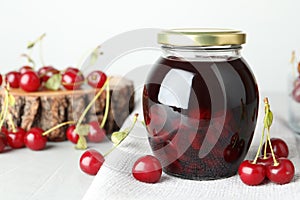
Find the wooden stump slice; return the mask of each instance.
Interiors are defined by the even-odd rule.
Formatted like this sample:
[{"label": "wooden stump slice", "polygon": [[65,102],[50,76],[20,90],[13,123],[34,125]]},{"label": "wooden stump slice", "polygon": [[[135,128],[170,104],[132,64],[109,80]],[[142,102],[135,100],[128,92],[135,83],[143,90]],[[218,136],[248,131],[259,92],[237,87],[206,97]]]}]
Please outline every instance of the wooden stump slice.
[{"label": "wooden stump slice", "polygon": [[[8,115],[12,115],[11,116],[15,125],[28,131],[32,127],[39,127],[46,131],[59,124],[68,121],[77,121],[84,110],[89,103],[99,91],[88,86],[83,86],[83,88],[78,90],[72,91],[65,90],[49,91],[51,90],[26,93],[20,89],[11,89],[10,92],[15,98],[16,102],[14,106],[10,107]],[[108,135],[109,134],[119,129],[127,117],[132,111],[134,107],[134,89],[133,82],[124,78],[118,77],[111,77],[110,82],[110,100],[108,117],[104,127]],[[100,126],[104,114],[106,101],[106,91],[104,90],[84,119],[84,122],[87,123],[91,121],[98,120]],[[48,134],[48,140],[53,141],[62,141],[66,139],[65,132],[68,126],[64,126]],[[7,128],[11,128],[10,123],[6,120],[4,124]],[[3,104],[3,92],[0,100]]]}]

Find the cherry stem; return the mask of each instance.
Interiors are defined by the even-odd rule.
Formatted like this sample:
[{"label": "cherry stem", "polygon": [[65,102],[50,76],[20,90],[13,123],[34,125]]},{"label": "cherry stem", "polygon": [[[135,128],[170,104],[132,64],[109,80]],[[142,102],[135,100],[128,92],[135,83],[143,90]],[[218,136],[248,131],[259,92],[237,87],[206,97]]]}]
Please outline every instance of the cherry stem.
[{"label": "cherry stem", "polygon": [[259,147],[256,154],[254,161],[253,160],[252,164],[256,164],[261,150],[263,144],[265,132],[265,128],[263,128],[262,134],[262,138],[261,136]]},{"label": "cherry stem", "polygon": [[77,122],[73,121],[66,121],[68,122],[64,122],[55,126],[48,130],[43,133],[42,135],[45,136],[51,132],[61,127],[67,125],[74,124]]},{"label": "cherry stem", "polygon": [[121,139],[117,144],[112,147],[114,148],[112,148],[102,156],[106,157],[107,156],[119,146],[122,142],[123,141],[124,141],[126,137],[127,137],[134,127],[137,121],[138,115],[138,114],[137,112],[134,116],[132,125],[131,126],[127,132],[125,133],[127,133],[123,139],[122,137],[122,141]]},{"label": "cherry stem", "polygon": [[[270,136],[270,132],[268,127],[267,132],[267,140],[269,144],[271,152],[273,158],[274,166],[278,166],[279,164],[277,160],[276,159],[273,148],[271,143]],[[266,144],[265,144],[266,146],[268,145]]]},{"label": "cherry stem", "polygon": [[[267,148],[268,144],[267,146],[268,142],[268,135],[267,133],[266,140],[264,148],[264,157],[262,158],[267,159]],[[268,131],[270,130],[268,129],[267,129]]]},{"label": "cherry stem", "polygon": [[32,66],[34,69],[35,67],[35,62],[34,61],[29,55],[25,54],[21,54],[21,56],[26,58],[28,63],[33,65]]},{"label": "cherry stem", "polygon": [[43,59],[42,42],[43,38],[47,35],[45,33],[43,34],[37,38],[34,42],[31,42],[29,46],[26,48],[30,49],[30,56],[33,50],[33,48],[36,44],[37,43],[39,42],[39,52],[40,60],[43,66],[45,66],[44,57]]},{"label": "cherry stem", "polygon": [[98,92],[95,96],[87,106],[81,115],[78,121],[77,122],[75,130],[75,133],[78,133],[78,130],[77,130],[79,126],[82,122],[85,116],[91,107],[99,97],[102,93],[106,85],[106,83],[107,85],[109,80],[108,78],[103,86]]},{"label": "cherry stem", "polygon": [[109,83],[107,83],[106,90],[106,100],[105,109],[104,116],[101,123],[100,127],[103,128],[107,120],[109,110],[110,100],[110,92]]},{"label": "cherry stem", "polygon": [[15,125],[12,118],[12,115],[9,115],[8,120],[9,118],[9,122],[12,128],[12,130],[14,133],[17,132]]}]

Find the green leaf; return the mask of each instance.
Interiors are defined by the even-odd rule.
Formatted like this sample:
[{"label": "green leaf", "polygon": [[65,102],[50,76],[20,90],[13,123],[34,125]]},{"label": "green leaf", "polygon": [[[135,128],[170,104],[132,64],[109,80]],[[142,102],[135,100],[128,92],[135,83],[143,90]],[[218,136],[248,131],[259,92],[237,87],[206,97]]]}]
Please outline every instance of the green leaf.
[{"label": "green leaf", "polygon": [[87,136],[90,130],[90,125],[88,124],[84,124],[86,125],[80,125],[77,127],[76,128],[76,133],[80,136]]},{"label": "green leaf", "polygon": [[55,74],[46,81],[45,86],[47,89],[54,90],[58,90],[60,88],[62,77],[63,76],[59,73],[60,74]]},{"label": "green leaf", "polygon": [[9,94],[8,95],[8,102],[11,107],[13,107],[15,104],[15,97],[13,95]]},{"label": "green leaf", "polygon": [[264,127],[266,128],[270,128],[272,124],[273,120],[273,114],[270,110],[266,112],[264,119]]},{"label": "green leaf", "polygon": [[116,145],[117,145],[121,142],[127,137],[128,133],[127,131],[122,131],[118,132],[114,132],[111,137],[112,142]]},{"label": "green leaf", "polygon": [[89,66],[90,66],[94,65],[97,61],[99,57],[99,56],[103,54],[104,53],[100,51],[100,46],[97,46],[91,54],[90,59]]},{"label": "green leaf", "polygon": [[81,135],[79,135],[79,138],[75,147],[77,149],[83,150],[87,149],[87,143],[85,137]]},{"label": "green leaf", "polygon": [[27,46],[27,49],[30,49],[34,47],[35,45],[35,43],[33,42],[29,42]]}]

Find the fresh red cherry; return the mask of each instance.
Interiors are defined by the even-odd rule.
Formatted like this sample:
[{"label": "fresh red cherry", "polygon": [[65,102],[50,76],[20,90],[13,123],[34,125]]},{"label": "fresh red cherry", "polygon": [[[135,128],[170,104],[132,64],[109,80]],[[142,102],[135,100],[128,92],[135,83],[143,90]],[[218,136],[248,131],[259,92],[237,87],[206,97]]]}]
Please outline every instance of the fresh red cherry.
[{"label": "fresh red cherry", "polygon": [[84,81],[84,78],[81,72],[76,73],[76,72],[72,70],[67,70],[69,71],[65,71],[62,76],[62,85],[66,88],[64,89],[71,90],[75,90],[80,88]]},{"label": "fresh red cherry", "polygon": [[68,72],[66,71],[71,71],[77,74],[81,72],[80,71],[78,68],[72,67],[67,67],[65,71]]},{"label": "fresh red cherry", "polygon": [[106,132],[105,129],[101,128],[98,122],[99,121],[93,121],[89,123],[90,127],[90,130],[87,136],[89,142],[96,142],[94,143],[100,142],[104,140],[106,136]]},{"label": "fresh red cherry", "polygon": [[70,125],[66,131],[66,136],[68,140],[75,144],[77,144],[78,138],[79,140],[79,135],[76,133],[75,132],[76,126],[74,125]]},{"label": "fresh red cherry", "polygon": [[28,71],[34,71],[32,67],[30,66],[24,66],[19,69],[20,74],[22,74]]},{"label": "fresh red cherry", "polygon": [[24,142],[26,146],[27,147],[32,150],[41,150],[45,148],[46,146],[47,141],[47,137],[46,137],[41,134],[45,131],[44,130],[40,128],[34,127],[29,130],[24,137]]},{"label": "fresh red cherry", "polygon": [[2,127],[1,130],[1,132],[5,134],[6,136],[8,134],[8,130],[4,127]]},{"label": "fresh red cherry", "polygon": [[269,180],[275,183],[280,184],[285,184],[290,182],[293,178],[295,173],[295,169],[293,164],[289,159],[285,158],[279,158],[278,160],[277,158],[278,164],[279,165],[270,165],[266,167],[266,174]]},{"label": "fresh red cherry", "polygon": [[8,130],[4,127],[1,128],[0,136],[3,140],[4,144],[7,145],[8,143],[7,144]]},{"label": "fresh red cherry", "polygon": [[1,73],[0,75],[0,87],[2,84],[3,79]]},{"label": "fresh red cherry", "polygon": [[37,72],[37,73],[41,78],[48,70],[55,69],[54,67],[50,66],[44,66],[40,68],[39,69]]},{"label": "fresh red cherry", "polygon": [[34,92],[38,90],[40,86],[40,79],[36,72],[32,71],[28,71],[24,73],[23,73],[20,78],[20,86],[24,91],[29,92]]},{"label": "fresh red cherry", "polygon": [[15,71],[10,71],[12,72],[8,72],[5,77],[6,81],[6,82],[10,84],[10,87],[15,88],[19,88],[19,84],[21,75],[19,72]]},{"label": "fresh red cherry", "polygon": [[83,153],[81,157],[80,158],[80,167],[82,171],[90,175],[96,175],[101,167],[105,160],[102,154],[101,155],[98,151],[91,149]]},{"label": "fresh red cherry", "polygon": [[42,82],[47,82],[47,80],[55,74],[59,74],[60,72],[60,71],[51,66],[45,66],[41,68],[38,72],[38,74]]},{"label": "fresh red cherry", "polygon": [[257,163],[257,164],[252,163],[252,161],[246,160],[240,164],[238,171],[238,173],[243,183],[244,183],[247,185],[258,185],[264,181],[266,174],[265,166]]},{"label": "fresh red cherry", "polygon": [[5,141],[5,139],[0,136],[0,153],[4,152],[6,146]]},{"label": "fresh red cherry", "polygon": [[162,173],[162,166],[159,160],[155,157],[150,155],[146,155],[138,159],[134,164],[132,170],[133,177],[138,180],[142,182],[149,183],[155,183],[159,181],[161,177]]},{"label": "fresh red cherry", "polygon": [[24,147],[25,146],[24,141],[24,137],[26,133],[26,131],[25,130],[21,128],[17,128],[16,132],[9,131],[8,134],[7,141],[9,145],[10,146],[15,149]]},{"label": "fresh red cherry", "polygon": [[95,71],[91,72],[87,77],[87,80],[89,85],[94,88],[102,88],[107,79],[107,77],[105,73],[101,71]]},{"label": "fresh red cherry", "polygon": [[0,132],[0,138],[3,142],[6,147],[7,144],[7,137],[5,133]]},{"label": "fresh red cherry", "polygon": [[295,87],[294,88],[292,91],[292,95],[293,99],[297,102],[300,102],[300,85],[298,85]]},{"label": "fresh red cherry", "polygon": [[223,154],[224,158],[225,161],[229,163],[233,163],[238,160],[239,156],[239,152],[237,148],[230,145],[228,146],[224,149],[224,150]]},{"label": "fresh red cherry", "polygon": [[[265,166],[273,165],[274,163],[274,161],[271,153],[267,153],[266,157],[265,159],[263,155],[259,157],[258,156],[257,163],[261,164]],[[278,158],[275,154],[275,159],[276,159]]]},{"label": "fresh red cherry", "polygon": [[[283,140],[279,138],[271,138],[271,143],[274,153],[278,158],[283,157],[287,158],[289,154],[289,150],[287,145],[284,140]],[[268,144],[267,147],[267,153],[271,153],[271,150],[269,146],[269,143],[266,144]],[[262,155],[264,152],[264,150],[266,143],[265,143],[262,148]]]}]

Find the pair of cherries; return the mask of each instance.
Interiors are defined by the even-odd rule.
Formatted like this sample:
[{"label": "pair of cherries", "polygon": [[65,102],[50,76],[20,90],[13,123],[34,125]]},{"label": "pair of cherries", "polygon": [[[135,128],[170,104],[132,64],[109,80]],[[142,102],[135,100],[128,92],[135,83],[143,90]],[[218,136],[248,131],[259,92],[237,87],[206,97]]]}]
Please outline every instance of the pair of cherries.
[{"label": "pair of cherries", "polygon": [[[162,166],[159,160],[155,157],[151,155],[147,155],[137,159],[132,168],[132,174],[135,179],[146,183],[155,183],[159,181],[161,177],[162,173]],[[105,159],[103,155],[97,151],[93,149],[91,149],[84,152],[80,158],[80,160],[79,164],[82,171],[90,175],[96,175],[101,167],[105,161]]]},{"label": "pair of cherries", "polygon": [[[97,143],[101,142],[105,139],[106,135],[106,133],[105,129],[100,127],[98,121],[91,121],[89,124],[89,131],[87,137],[89,142]],[[66,136],[68,140],[75,144],[77,144],[77,143],[79,139],[79,135],[75,132],[76,126],[77,125],[70,125],[66,131]]]},{"label": "pair of cherries", "polygon": [[[105,157],[111,153],[128,135],[134,127],[137,121],[138,114],[135,114],[134,117],[133,122],[130,128],[127,128],[123,130],[112,133],[111,140],[115,146],[103,155],[94,149],[90,149],[83,153],[80,158],[79,165],[82,171],[90,175],[96,175],[101,167],[105,161]],[[134,164],[132,168],[132,174],[134,178],[142,182],[151,183],[155,183],[159,181],[162,174],[162,166],[159,160],[155,157],[150,155],[146,155],[138,159]]]},{"label": "pair of cherries", "polygon": [[[266,157],[262,151],[262,156],[258,157],[255,161],[246,160],[242,162],[238,170],[239,175],[241,179],[245,184],[250,185],[259,185],[264,181],[266,177],[271,181],[278,184],[284,184],[288,183],[293,179],[295,171],[293,163],[287,158],[289,153],[288,147],[286,143],[282,139],[278,138],[271,138],[271,143],[275,157],[274,159],[269,145],[267,146]],[[264,146],[267,144],[264,144],[262,149],[264,150]]]},{"label": "pair of cherries", "polygon": [[0,135],[0,153],[4,151],[6,146],[10,146],[11,148],[16,149],[22,148],[26,146],[28,148],[32,150],[41,150],[45,148],[46,147],[47,139],[46,137],[42,135],[44,131],[41,128],[35,127],[32,128],[26,132],[24,129],[20,128],[16,128],[16,130],[14,131],[9,131],[3,127],[2,128]]},{"label": "pair of cherries", "polygon": [[[73,67],[69,67],[62,72],[58,70],[51,66],[46,66],[42,67],[36,72],[32,67],[28,66],[23,66],[18,71],[14,71],[8,72],[5,76],[6,82],[9,83],[12,88],[20,88],[27,92],[33,92],[38,91],[42,84],[47,82],[52,76],[57,75],[61,73],[61,80],[59,80],[65,89],[70,90],[75,90],[80,88],[85,81],[85,79],[82,73],[79,69]],[[96,88],[101,88],[104,84],[107,78],[107,76],[101,71],[96,70],[90,73],[87,77],[87,82],[91,87]],[[2,82],[2,76],[1,78],[1,84]]]}]

